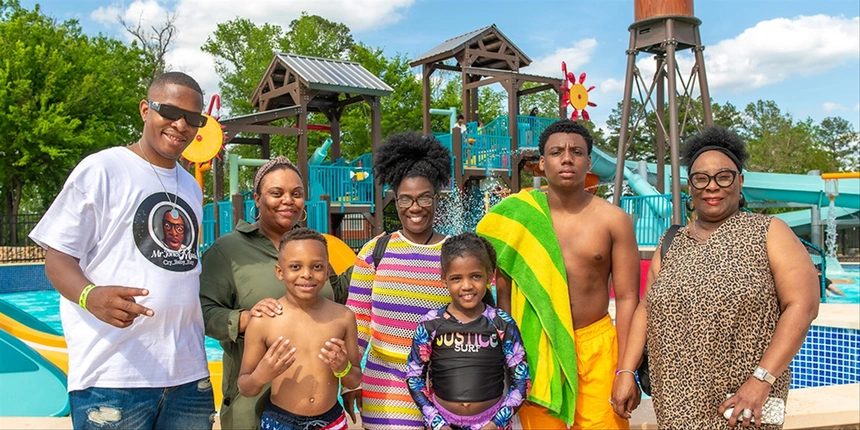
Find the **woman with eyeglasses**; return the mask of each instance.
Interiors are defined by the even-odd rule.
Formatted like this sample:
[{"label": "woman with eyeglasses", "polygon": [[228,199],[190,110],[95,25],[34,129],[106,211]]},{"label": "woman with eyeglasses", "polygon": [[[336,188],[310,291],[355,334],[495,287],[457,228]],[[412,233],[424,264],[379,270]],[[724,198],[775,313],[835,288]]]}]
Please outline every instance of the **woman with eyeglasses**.
[{"label": "woman with eyeglasses", "polygon": [[[671,241],[664,261],[655,251],[648,276],[646,296],[637,309],[628,336],[627,349],[619,365],[611,400],[617,414],[626,417],[638,405],[639,394],[633,373],[638,366],[647,337],[654,407],[659,428],[733,428],[739,424],[745,427],[774,421],[763,419],[763,407],[770,397],[786,401],[791,379],[789,363],[801,347],[810,324],[817,314],[819,302],[816,273],[808,253],[786,223],[776,218],[742,211],[743,166],[749,156],[741,139],[726,128],[713,127],[690,139],[682,150],[682,157],[689,171],[688,182],[695,219],[678,230],[673,238],[664,236],[660,241]],[[761,428],[782,428],[781,424],[763,424]]]},{"label": "woman with eyeglasses", "polygon": [[[366,367],[363,371],[362,389],[344,394],[344,404],[348,414],[354,418],[354,402],[360,407],[363,427],[370,429],[424,429],[422,414],[411,397],[406,382],[406,361],[411,348],[414,332],[420,319],[431,310],[439,308],[451,302],[448,290],[442,285],[440,272],[441,248],[446,236],[433,231],[438,192],[451,181],[451,158],[448,150],[433,138],[412,132],[392,135],[374,154],[374,170],[378,183],[390,186],[394,193],[397,213],[403,228],[388,235],[383,234],[369,241],[359,253],[353,270],[347,305],[355,314],[358,324],[360,354],[369,348]],[[377,265],[373,258],[374,250],[381,237],[388,237],[387,247]]]},{"label": "woman with eyeglasses", "polygon": [[[238,429],[259,428],[263,409],[267,404],[270,392],[268,386],[256,397],[244,397],[239,392],[237,383],[244,347],[244,332],[251,318],[271,316],[282,312],[276,299],[284,295],[284,283],[277,278],[275,268],[278,258],[278,246],[282,236],[307,217],[303,182],[297,167],[287,157],[279,156],[260,167],[255,175],[253,196],[258,214],[257,222],[250,224],[240,219],[233,231],[217,239],[203,255],[200,283],[200,296],[206,335],[219,340],[223,350],[223,400],[220,409],[220,422],[223,429]],[[321,296],[344,303],[346,297],[333,291],[331,285],[338,277],[333,273],[321,292]]]}]

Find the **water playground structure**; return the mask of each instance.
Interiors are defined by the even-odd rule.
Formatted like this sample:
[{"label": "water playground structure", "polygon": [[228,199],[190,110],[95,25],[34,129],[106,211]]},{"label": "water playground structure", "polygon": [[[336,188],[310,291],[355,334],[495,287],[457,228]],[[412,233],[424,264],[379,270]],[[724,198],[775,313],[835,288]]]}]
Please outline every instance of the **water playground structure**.
[{"label": "water playground structure", "polygon": [[[272,135],[296,136],[297,162],[307,190],[308,226],[329,234],[329,251],[334,269],[340,273],[355,261],[354,247],[343,242],[343,221],[348,214],[357,214],[366,221],[367,239],[383,230],[383,211],[394,195],[375,184],[371,168],[373,156],[382,141],[380,100],[394,90],[357,63],[277,52],[250,98],[258,113],[223,119],[211,113],[221,102],[215,98],[209,103],[211,120],[183,156],[193,163],[200,187],[204,187],[203,171],[212,170],[214,203],[205,206],[201,250],[232,229],[239,219],[253,220],[253,204],[239,188],[239,169],[258,166],[271,157],[270,140]],[[574,118],[589,119],[586,109],[596,105],[589,99],[584,74],[577,76],[563,68],[561,78],[530,75],[521,71],[532,60],[493,24],[447,40],[414,59],[410,65],[421,68],[423,87],[423,133],[431,134],[431,115],[447,115],[450,127],[434,135],[453,155],[450,195],[455,196],[453,229],[469,228],[464,212],[475,221],[506,193],[522,190],[520,171],[536,173],[538,137],[552,122],[569,117],[567,106],[573,106]],[[689,120],[701,128],[712,123],[701,41],[691,0],[652,1],[636,0],[627,59],[621,135],[616,155],[593,149],[591,176],[592,183],[613,184],[615,191],[627,188],[634,193],[614,200],[632,216],[642,256],[647,261],[662,232],[672,224],[687,222],[682,203],[687,174],[678,162],[679,132]],[[62,416],[68,413],[65,379],[69,359],[62,336],[26,313],[0,302],[0,393],[17,400],[0,405],[0,415]],[[826,245],[821,231],[824,224],[835,233],[837,224],[856,225],[860,211],[860,173],[804,175],[746,172],[743,193],[750,206],[803,207],[807,209],[779,215],[799,234],[811,233],[812,244],[830,254],[821,257],[832,274],[841,270],[832,244]],[[819,369],[815,363],[822,351],[845,349],[844,341],[815,343],[835,331],[858,339],[858,326],[821,327],[807,352],[803,348],[792,368],[802,387],[820,385],[819,375],[826,373],[836,384],[858,383],[860,375],[842,372],[843,362]],[[624,159],[628,143],[645,111],[631,114],[633,86],[644,88],[642,106],[655,106],[659,124],[655,138],[658,159],[662,159],[668,146],[672,162],[668,165]],[[351,160],[342,159],[340,121],[345,108],[366,103],[370,113],[371,152]],[[459,72],[463,85],[461,113],[467,118],[467,132],[455,127],[457,108],[435,109],[430,108],[431,76],[438,71]],[[499,83],[508,95],[508,114],[490,120],[478,130],[479,87]],[[520,116],[520,96],[553,90],[560,100],[557,117]],[[677,84],[676,51],[690,48],[697,59],[688,81]],[[655,54],[658,72],[650,83],[644,81],[634,63],[637,53]],[[243,159],[228,149],[238,144],[259,146],[261,159]],[[704,104],[702,114],[678,111],[688,106],[696,81]],[[311,130],[328,132],[329,137],[311,154],[308,139]],[[221,363],[215,360],[209,363],[216,397],[220,397]],[[308,113],[322,114],[329,124],[308,124]],[[33,395],[22,395],[19,386],[32,386]],[[292,125],[272,125],[287,118]],[[668,119],[662,114],[668,101]],[[526,82],[536,85],[523,90]]]}]

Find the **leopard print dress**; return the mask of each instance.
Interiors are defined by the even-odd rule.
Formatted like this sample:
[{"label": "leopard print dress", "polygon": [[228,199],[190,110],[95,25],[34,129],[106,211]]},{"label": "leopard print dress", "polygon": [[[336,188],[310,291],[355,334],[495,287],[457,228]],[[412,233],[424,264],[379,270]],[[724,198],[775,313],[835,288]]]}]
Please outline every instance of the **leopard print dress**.
[{"label": "leopard print dress", "polygon": [[[725,221],[703,244],[697,241],[685,226],[679,230],[662,263],[660,271],[647,296],[647,336],[653,393],[653,403],[659,427],[674,429],[728,429],[728,422],[717,410],[728,394],[736,392],[752,374],[770,343],[780,316],[780,310],[772,273],[769,266],[766,240],[771,218],[763,215],[740,212]],[[787,400],[791,376],[787,369],[775,382],[769,395]],[[782,426],[761,426],[767,429],[778,429]]]}]

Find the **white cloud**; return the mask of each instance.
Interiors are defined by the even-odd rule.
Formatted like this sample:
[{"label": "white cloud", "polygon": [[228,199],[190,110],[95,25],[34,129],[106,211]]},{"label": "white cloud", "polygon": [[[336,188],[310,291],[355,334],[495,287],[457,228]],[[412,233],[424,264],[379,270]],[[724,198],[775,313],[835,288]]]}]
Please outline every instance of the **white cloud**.
[{"label": "white cloud", "polygon": [[90,16],[93,20],[102,24],[113,24],[117,22],[117,17],[122,14],[122,10],[116,6],[112,5],[107,7],[100,7],[91,13]]},{"label": "white cloud", "polygon": [[807,76],[822,73],[838,66],[848,60],[860,58],[860,17],[849,18],[817,15],[813,16],[800,16],[792,19],[782,18],[760,22],[734,38],[721,41],[705,50],[705,61],[710,89],[724,89],[731,92],[740,93],[785,80],[795,75]]},{"label": "white cloud", "polygon": [[145,28],[163,23],[167,14],[177,14],[175,44],[166,59],[170,67],[188,73],[200,83],[207,95],[217,93],[219,80],[214,70],[214,62],[210,55],[203,52],[199,49],[220,23],[237,18],[246,18],[256,23],[278,24],[284,29],[304,11],[312,15],[316,14],[333,21],[344,23],[354,32],[383,27],[397,22],[403,18],[403,12],[411,6],[415,0],[330,0],[326,1],[310,0],[258,0],[239,2],[228,0],[179,0],[174,3],[155,0],[136,0],[127,6],[116,4],[96,9],[89,16],[94,20],[122,33],[130,40],[130,35],[121,29],[117,20],[118,15],[132,25],[139,23]]},{"label": "white cloud", "polygon": [[624,86],[624,81],[618,79],[610,78],[600,82],[597,86],[601,94],[613,94],[611,95],[622,94]]},{"label": "white cloud", "polygon": [[574,73],[578,76],[582,72],[581,68],[591,60],[591,57],[597,45],[597,41],[592,38],[574,41],[570,46],[559,48],[549,55],[535,59],[529,66],[520,70],[524,73],[542,76],[555,77],[563,77],[561,67],[562,60],[566,63],[568,72]]},{"label": "white cloud", "polygon": [[860,111],[860,103],[859,103],[855,105],[854,110],[856,111]]},{"label": "white cloud", "polygon": [[834,102],[825,102],[822,106],[823,110],[828,113],[839,110],[839,111],[848,109],[846,107]]},{"label": "white cloud", "polygon": [[[817,15],[797,17],[793,19],[781,18],[760,22],[734,38],[723,40],[711,46],[706,46],[704,53],[709,90],[741,93],[786,80],[796,75],[806,76],[823,73],[853,59],[860,58],[860,17],[850,18]],[[651,84],[656,66],[653,56],[641,54],[636,63],[645,82],[644,93]],[[694,62],[693,54],[688,50],[676,54],[677,66],[685,82],[690,78]],[[602,93],[622,92],[623,80],[608,79],[599,85]],[[699,96],[698,79],[693,75],[695,82],[693,96]],[[677,80],[679,91],[683,91],[681,81]],[[638,95],[634,85],[634,97]]]}]

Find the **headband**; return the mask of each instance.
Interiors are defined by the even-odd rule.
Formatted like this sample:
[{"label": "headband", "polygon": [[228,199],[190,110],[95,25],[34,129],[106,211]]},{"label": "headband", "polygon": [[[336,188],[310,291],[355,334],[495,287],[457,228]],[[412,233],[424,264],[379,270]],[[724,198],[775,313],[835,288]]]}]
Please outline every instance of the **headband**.
[{"label": "headband", "polygon": [[254,192],[257,192],[260,184],[264,176],[274,169],[276,167],[283,166],[291,169],[298,173],[301,179],[301,175],[299,172],[297,167],[286,157],[282,156],[278,156],[273,159],[269,160],[258,169],[255,175],[253,187]]},{"label": "headband", "polygon": [[737,167],[739,172],[743,170],[742,164],[736,155],[724,147],[712,145],[708,145],[703,147],[696,152],[690,160],[690,167],[701,154],[705,152],[714,150],[723,153],[733,161]]}]

